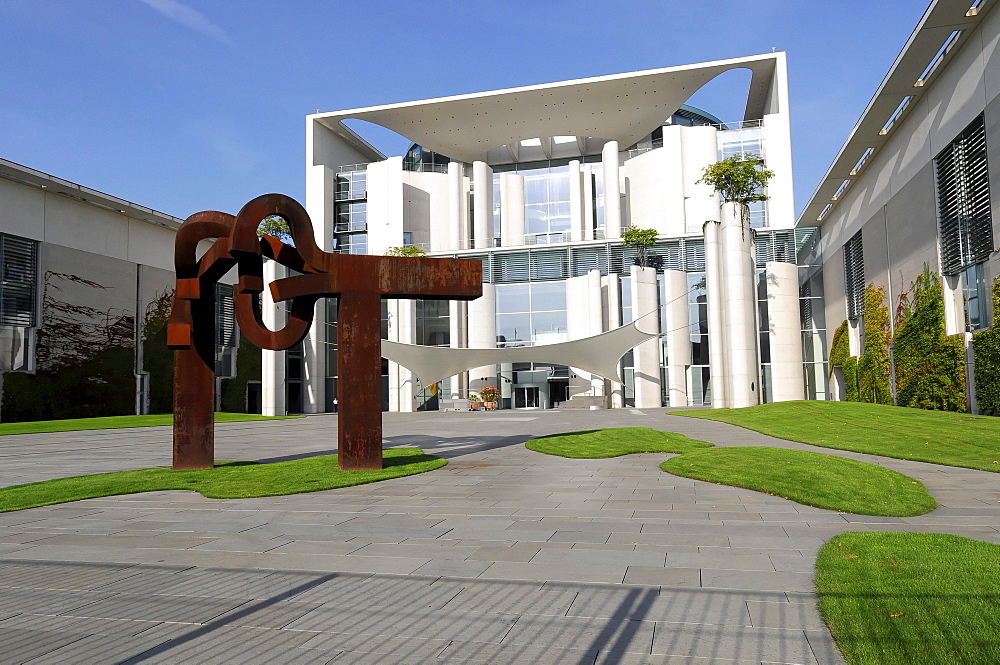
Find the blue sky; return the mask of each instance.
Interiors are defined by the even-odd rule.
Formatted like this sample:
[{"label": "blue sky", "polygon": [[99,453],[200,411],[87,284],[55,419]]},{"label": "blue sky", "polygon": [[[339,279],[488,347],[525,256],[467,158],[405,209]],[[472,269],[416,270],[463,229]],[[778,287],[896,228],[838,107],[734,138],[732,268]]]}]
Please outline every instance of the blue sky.
[{"label": "blue sky", "polygon": [[[249,198],[271,191],[304,198],[304,116],[319,109],[327,111],[676,65],[783,50],[789,61],[796,210],[802,208],[927,6],[928,0],[718,0],[714,3],[667,0],[427,0],[422,2],[398,0],[251,2],[207,0],[0,0],[0,33],[6,57],[0,72],[0,157],[178,216],[206,209],[236,212]],[[691,102],[726,120],[739,120],[743,107],[733,100],[746,92],[746,77],[732,72],[704,88]],[[375,145],[399,155],[398,140]]]}]

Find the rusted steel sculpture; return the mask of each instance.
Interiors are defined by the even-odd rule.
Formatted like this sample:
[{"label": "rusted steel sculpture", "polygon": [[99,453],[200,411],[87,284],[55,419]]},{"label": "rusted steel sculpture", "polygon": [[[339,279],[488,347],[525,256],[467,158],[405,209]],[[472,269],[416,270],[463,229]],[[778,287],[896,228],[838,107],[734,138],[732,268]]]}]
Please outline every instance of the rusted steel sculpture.
[{"label": "rusted steel sculpture", "polygon": [[[382,298],[407,298],[471,300],[482,295],[481,265],[478,261],[413,257],[347,255],[324,252],[317,246],[311,221],[303,206],[287,196],[271,193],[248,202],[235,217],[221,212],[198,212],[187,219],[179,229],[175,243],[176,290],[168,326],[168,346],[175,350],[173,460],[174,469],[208,468],[214,465],[215,343],[214,284],[236,265],[240,279],[234,293],[235,316],[245,338],[264,349],[285,350],[300,342],[308,332],[317,300],[326,297],[338,297],[339,463],[341,469],[382,469],[380,314]],[[275,302],[290,301],[287,324],[273,332],[262,322],[260,297],[264,288],[263,261],[265,257],[302,274],[274,281],[269,287]],[[256,231],[263,218],[278,214],[288,222],[294,246],[267,235],[258,238]],[[200,259],[195,256],[199,241],[216,238],[214,245]]]}]

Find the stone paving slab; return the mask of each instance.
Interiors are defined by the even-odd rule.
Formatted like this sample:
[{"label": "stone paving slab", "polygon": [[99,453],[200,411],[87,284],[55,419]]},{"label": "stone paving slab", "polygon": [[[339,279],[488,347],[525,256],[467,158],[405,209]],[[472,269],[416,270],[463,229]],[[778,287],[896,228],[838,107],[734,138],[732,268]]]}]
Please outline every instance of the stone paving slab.
[{"label": "stone paving slab", "polygon": [[[432,473],[319,493],[226,501],[179,490],[103,498],[0,515],[0,631],[21,631],[5,641],[41,662],[226,663],[591,663],[696,665],[839,664],[841,660],[816,610],[811,578],[817,549],[832,536],[850,530],[934,531],[1000,542],[1000,499],[996,474],[826,450],[820,452],[878,463],[921,479],[943,506],[926,516],[888,520],[828,512],[751,491],[673,477],[657,469],[663,455],[635,455],[603,460],[570,460],[533,453],[520,444],[532,435],[610,426],[652,426],[727,445],[761,445],[813,449],[726,425],[637,410],[595,412],[511,414],[384,414],[386,445],[416,445],[449,458],[449,466]],[[90,472],[170,464],[170,431],[163,428],[0,437],[0,485]],[[329,451],[336,417],[319,416],[290,421],[221,425],[216,439],[219,459],[283,459]],[[133,631],[142,638],[131,652],[125,640]]]}]

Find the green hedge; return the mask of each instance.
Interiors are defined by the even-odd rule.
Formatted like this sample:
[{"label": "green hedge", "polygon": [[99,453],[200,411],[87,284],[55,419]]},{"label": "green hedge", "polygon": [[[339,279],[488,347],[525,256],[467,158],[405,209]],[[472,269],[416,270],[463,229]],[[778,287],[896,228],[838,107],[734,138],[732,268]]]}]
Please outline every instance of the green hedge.
[{"label": "green hedge", "polygon": [[966,411],[966,385],[964,344],[961,336],[946,336],[943,291],[939,277],[925,264],[924,270],[911,285],[913,302],[902,307],[894,342],[894,358],[897,387],[897,404],[903,406],[935,410]]},{"label": "green hedge", "polygon": [[247,412],[247,385],[249,381],[261,381],[262,371],[262,349],[246,339],[241,332],[236,361],[236,376],[231,378],[225,378],[221,380],[221,411],[243,413]]},{"label": "green hedge", "polygon": [[985,415],[1000,416],[1000,276],[992,284],[993,316],[992,329],[978,332],[973,335],[973,343],[976,394],[979,412]]}]

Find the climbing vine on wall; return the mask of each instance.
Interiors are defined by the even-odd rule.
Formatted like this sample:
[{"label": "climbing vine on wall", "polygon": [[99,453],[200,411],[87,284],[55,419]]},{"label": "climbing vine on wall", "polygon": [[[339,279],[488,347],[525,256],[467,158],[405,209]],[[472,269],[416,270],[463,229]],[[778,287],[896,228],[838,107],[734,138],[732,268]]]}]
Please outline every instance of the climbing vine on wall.
[{"label": "climbing vine on wall", "polygon": [[834,333],[831,344],[830,355],[831,376],[835,368],[840,366],[844,382],[844,391],[845,401],[859,401],[857,373],[857,359],[850,356],[849,341],[849,322],[845,319]]},{"label": "climbing vine on wall", "polygon": [[865,287],[864,300],[864,325],[865,343],[863,352],[858,361],[858,379],[859,399],[864,402],[884,404],[892,404],[888,350],[888,345],[891,341],[891,333],[888,310],[885,301],[884,289],[870,284]]},{"label": "climbing vine on wall", "polygon": [[978,332],[973,335],[973,342],[976,396],[980,414],[1000,416],[1000,278],[996,278],[992,286],[993,314],[992,329]]},{"label": "climbing vine on wall", "polygon": [[911,285],[910,292],[913,299],[901,298],[897,316],[898,325],[894,340],[894,358],[898,405],[925,409],[959,411],[966,410],[964,345],[960,336],[946,336],[942,285],[937,275],[925,264],[924,270]]}]

